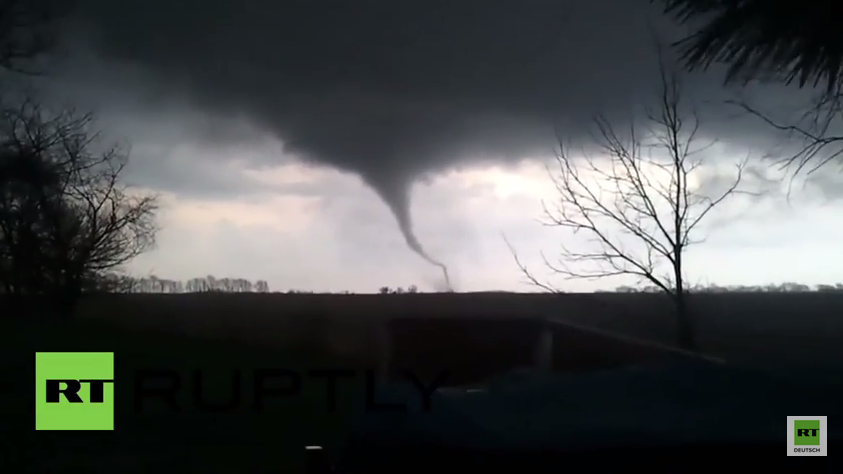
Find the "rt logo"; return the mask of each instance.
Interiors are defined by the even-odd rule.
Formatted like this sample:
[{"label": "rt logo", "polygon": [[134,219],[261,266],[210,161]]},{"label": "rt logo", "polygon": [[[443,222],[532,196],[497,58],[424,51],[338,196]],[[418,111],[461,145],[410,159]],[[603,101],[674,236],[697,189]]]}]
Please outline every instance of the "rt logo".
[{"label": "rt logo", "polygon": [[35,430],[114,430],[114,406],[113,353],[109,352],[96,353],[76,352],[40,352],[35,354]]},{"label": "rt logo", "polygon": [[827,416],[787,416],[787,424],[788,456],[827,456]]}]

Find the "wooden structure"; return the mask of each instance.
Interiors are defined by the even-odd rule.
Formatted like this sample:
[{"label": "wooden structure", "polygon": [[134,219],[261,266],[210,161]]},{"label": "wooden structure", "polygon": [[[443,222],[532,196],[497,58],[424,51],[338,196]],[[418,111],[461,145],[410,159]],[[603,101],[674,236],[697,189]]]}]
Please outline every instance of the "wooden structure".
[{"label": "wooden structure", "polygon": [[447,373],[446,384],[450,386],[467,386],[479,384],[491,377],[507,370],[530,367],[539,370],[573,372],[598,370],[627,365],[659,361],[677,357],[722,362],[717,359],[646,341],[549,318],[488,317],[473,316],[464,318],[454,317],[433,318],[409,317],[392,318],[382,327],[380,335],[381,360],[380,373],[383,378],[394,378],[398,370],[409,370],[430,381],[443,372]]}]

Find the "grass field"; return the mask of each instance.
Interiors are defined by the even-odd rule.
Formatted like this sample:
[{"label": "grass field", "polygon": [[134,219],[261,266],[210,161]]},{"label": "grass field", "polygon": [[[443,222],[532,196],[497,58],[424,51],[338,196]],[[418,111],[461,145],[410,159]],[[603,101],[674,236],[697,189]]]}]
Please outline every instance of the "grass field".
[{"label": "grass field", "polygon": [[[23,323],[3,318],[0,328],[4,341],[2,364],[4,387],[2,408],[4,465],[16,458],[27,468],[20,472],[59,472],[69,468],[83,468],[88,472],[150,472],[155,469],[183,472],[301,472],[304,446],[311,444],[335,446],[342,441],[353,404],[358,400],[357,383],[341,384],[338,411],[329,413],[324,386],[304,384],[300,396],[282,398],[258,415],[246,407],[235,413],[218,414],[200,413],[186,402],[183,412],[174,414],[162,406],[137,414],[130,403],[132,383],[120,383],[131,378],[131,373],[138,368],[162,367],[188,370],[199,368],[223,381],[231,368],[272,367],[294,369],[337,365],[324,357],[308,353],[251,348],[231,342],[182,337],[147,331],[129,331],[97,324]],[[34,412],[32,390],[34,355],[36,351],[115,351],[116,432],[37,432],[33,430]],[[224,400],[227,393],[220,383],[207,388],[208,400]]]}]

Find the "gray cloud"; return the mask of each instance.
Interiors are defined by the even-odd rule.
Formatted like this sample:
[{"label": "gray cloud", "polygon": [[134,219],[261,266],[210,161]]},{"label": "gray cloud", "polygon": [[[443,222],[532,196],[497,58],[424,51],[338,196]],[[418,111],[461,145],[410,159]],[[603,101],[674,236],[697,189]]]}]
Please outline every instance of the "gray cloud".
[{"label": "gray cloud", "polygon": [[[535,155],[547,155],[554,146],[552,128],[562,126],[568,134],[578,134],[594,113],[621,114],[654,91],[656,70],[653,31],[667,39],[676,38],[679,30],[646,1],[614,0],[488,0],[480,2],[441,0],[319,0],[261,1],[185,0],[177,2],[84,0],[70,30],[76,40],[67,44],[90,48],[81,63],[79,50],[69,55],[70,76],[101,94],[117,89],[123,103],[138,110],[177,106],[212,117],[235,117],[282,140],[286,152],[302,159],[358,174],[387,202],[412,248],[421,249],[412,236],[409,211],[411,185],[424,176],[479,160],[513,162]],[[721,78],[717,73],[688,77],[689,94],[716,103],[724,97]],[[196,115],[185,117],[193,132],[215,141],[244,140],[253,135],[214,127],[214,122],[195,124]],[[763,142],[758,132],[715,121],[707,132],[739,141]],[[175,172],[163,172],[170,180]]]}]

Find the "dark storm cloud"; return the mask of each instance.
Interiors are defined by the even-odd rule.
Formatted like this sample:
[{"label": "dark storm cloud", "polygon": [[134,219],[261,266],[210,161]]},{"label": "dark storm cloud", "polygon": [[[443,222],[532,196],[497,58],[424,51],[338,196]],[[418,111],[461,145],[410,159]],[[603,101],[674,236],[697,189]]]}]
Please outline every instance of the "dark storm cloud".
[{"label": "dark storm cloud", "polygon": [[[117,80],[155,91],[156,100],[175,99],[220,116],[246,116],[277,134],[298,155],[376,178],[383,174],[409,177],[450,165],[469,154],[516,158],[532,153],[545,153],[552,145],[546,135],[553,126],[578,127],[596,112],[624,111],[655,89],[653,31],[667,38],[675,38],[676,28],[644,0],[491,0],[479,1],[406,0],[398,2],[375,0],[288,0],[283,2],[218,0],[142,1],[81,0],[78,30],[104,60],[134,67],[137,75],[115,77],[86,63],[86,82]],[[720,78],[712,75],[697,96],[719,89]],[[127,98],[143,105],[151,95],[147,92]]]},{"label": "dark storm cloud", "polygon": [[[285,151],[304,159],[358,174],[387,202],[414,248],[408,209],[410,185],[424,175],[479,159],[510,160],[552,153],[554,127],[563,126],[565,133],[578,133],[594,113],[624,112],[654,91],[656,67],[652,32],[675,39],[677,29],[645,0],[363,0],[239,0],[121,0],[82,0],[74,31],[107,64],[134,68],[143,79],[132,79],[140,89],[155,90],[158,96],[186,101],[190,107],[221,117],[244,116],[283,140]],[[700,96],[714,97],[722,82],[717,75],[693,78],[691,85]],[[89,63],[83,77],[102,82],[119,80],[109,68]]]}]

